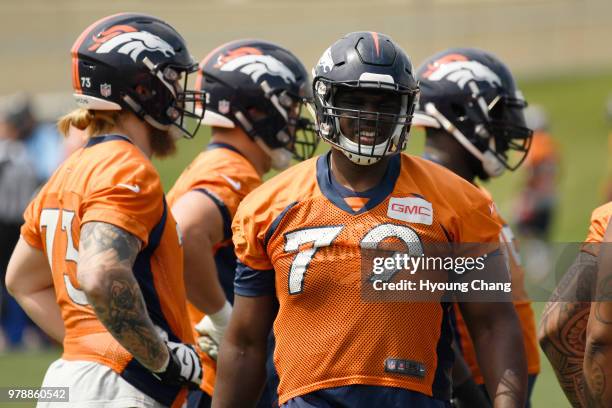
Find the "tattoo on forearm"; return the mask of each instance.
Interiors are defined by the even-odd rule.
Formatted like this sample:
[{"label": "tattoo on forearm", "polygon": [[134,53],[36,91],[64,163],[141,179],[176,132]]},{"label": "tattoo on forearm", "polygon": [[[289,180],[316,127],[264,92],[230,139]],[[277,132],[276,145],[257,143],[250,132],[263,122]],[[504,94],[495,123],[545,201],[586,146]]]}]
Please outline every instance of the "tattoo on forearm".
[{"label": "tattoo on forearm", "polygon": [[610,313],[610,309],[609,304],[612,300],[612,276],[606,276],[602,277],[597,289],[597,302],[594,309],[595,311],[595,317],[599,323],[608,325],[612,324],[612,313]]},{"label": "tattoo on forearm", "polygon": [[586,330],[594,288],[597,271],[596,258],[590,254],[581,253],[561,281],[547,305],[540,324],[540,331],[545,334],[540,336],[540,345],[552,365],[562,389],[573,406],[584,406],[584,386],[583,365],[586,343]]},{"label": "tattoo on forearm", "polygon": [[158,367],[165,346],[160,340],[146,312],[143,299],[135,280],[121,276],[109,277],[108,297],[108,303],[101,301],[94,304],[94,308],[99,319],[122,345],[129,351],[143,364],[148,367]]},{"label": "tattoo on forearm", "polygon": [[96,222],[85,224],[81,231],[80,246],[79,275],[94,272],[104,274],[104,288],[94,299],[89,299],[99,319],[120,344],[136,357],[138,361],[149,368],[157,368],[161,365],[160,360],[165,354],[165,346],[156,331],[146,311],[144,300],[137,282],[132,273],[132,267],[140,247],[140,240],[125,231],[110,224]]},{"label": "tattoo on forearm", "polygon": [[138,253],[140,246],[140,242],[138,238],[123,230],[110,224],[99,222],[92,222],[84,225],[80,233],[80,251],[84,250],[89,253],[96,254],[108,251],[113,251],[113,260],[121,262],[129,261],[131,267]]},{"label": "tattoo on forearm", "polygon": [[541,321],[544,327],[548,324],[561,324],[558,336],[550,336],[541,341],[542,348],[552,365],[559,382],[567,397],[573,406],[582,406],[584,402],[582,398],[582,392],[584,387],[583,368],[583,362],[585,347],[586,326],[588,320],[590,303],[555,303],[556,312],[549,314],[550,323],[546,320]]},{"label": "tattoo on forearm", "polygon": [[[609,372],[609,366],[610,354],[612,350],[609,345],[600,342],[591,340],[587,346],[587,352],[585,353],[584,390],[584,397],[586,401],[586,406],[591,407],[605,407],[609,406],[609,401],[606,401],[605,395],[611,392],[606,388],[611,386],[607,380],[605,372]],[[594,313],[595,324],[606,330],[612,330],[612,276],[599,276],[596,297],[596,302],[593,307]]]},{"label": "tattoo on forearm", "polygon": [[606,380],[605,373],[601,365],[596,361],[591,359],[590,363],[591,369],[590,368],[591,373],[584,379],[586,385],[584,388],[584,393],[586,402],[584,406],[596,408],[601,407],[607,407],[603,397],[606,389]]}]

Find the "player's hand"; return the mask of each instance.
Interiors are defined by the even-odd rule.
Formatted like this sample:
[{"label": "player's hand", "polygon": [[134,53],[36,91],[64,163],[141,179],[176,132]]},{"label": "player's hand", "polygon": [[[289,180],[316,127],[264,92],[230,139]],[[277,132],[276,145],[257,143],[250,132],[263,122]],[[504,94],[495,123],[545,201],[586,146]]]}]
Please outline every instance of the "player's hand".
[{"label": "player's hand", "polygon": [[169,360],[165,369],[161,372],[152,373],[165,384],[186,387],[190,389],[198,389],[200,385],[202,377],[202,369],[200,360],[196,351],[192,345],[167,341],[166,343],[169,351]]},{"label": "player's hand", "polygon": [[230,320],[232,308],[230,304],[226,302],[222,309],[216,313],[211,315],[207,315],[194,327],[200,336],[197,339],[198,344],[203,352],[210,356],[212,359],[216,361],[218,354],[218,350]]},{"label": "player's hand", "polygon": [[197,342],[201,350],[205,353],[211,358],[216,361],[218,357],[219,344],[215,342],[212,338],[207,335],[202,335],[197,338]]},{"label": "player's hand", "polygon": [[492,405],[488,398],[471,377],[461,385],[454,387],[452,404],[456,408],[490,408]]}]

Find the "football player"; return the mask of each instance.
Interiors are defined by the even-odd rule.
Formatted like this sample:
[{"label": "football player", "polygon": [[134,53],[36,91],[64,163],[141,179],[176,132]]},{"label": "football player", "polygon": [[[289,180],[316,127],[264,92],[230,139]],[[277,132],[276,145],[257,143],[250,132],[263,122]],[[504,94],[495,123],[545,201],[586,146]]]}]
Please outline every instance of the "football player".
[{"label": "football player", "polygon": [[552,270],[552,259],[551,249],[547,241],[555,214],[558,198],[558,179],[560,164],[560,152],[555,139],[550,133],[548,116],[544,108],[538,105],[530,105],[525,110],[525,121],[528,127],[534,131],[533,140],[523,166],[524,181],[514,205],[515,220],[516,228],[521,244],[524,268],[533,282],[543,282]]},{"label": "football player", "polygon": [[601,238],[597,259],[598,266],[595,293],[595,300],[590,307],[590,312],[586,329],[586,343],[583,368],[584,372],[584,396],[585,406],[598,408],[609,407],[612,400],[612,386],[610,382],[612,375],[612,278],[611,274],[612,270],[612,231],[609,207],[607,213],[608,221],[605,225],[605,232]]},{"label": "football player", "polygon": [[42,385],[68,387],[70,403],[80,406],[146,407],[183,405],[188,389],[199,386],[202,372],[186,308],[181,244],[176,224],[166,204],[159,176],[150,159],[154,155],[162,157],[172,152],[177,136],[193,137],[202,115],[196,114],[196,100],[202,99],[199,93],[186,88],[188,74],[197,70],[197,64],[189,54],[185,41],[170,25],[154,17],[132,13],[121,13],[96,21],[82,33],[72,47],[72,81],[78,108],[60,119],[58,126],[65,135],[72,126],[87,132],[87,144],[72,154],[54,174],[25,211],[25,223],[7,272],[7,287],[33,320],[52,337],[63,344],[63,356],[49,366]]},{"label": "football player", "polygon": [[[590,406],[586,402],[598,398],[597,394],[601,391],[583,369],[587,364],[586,354],[587,342],[591,342],[599,336],[605,335],[606,324],[595,315],[591,316],[593,310],[604,311],[606,303],[591,302],[595,299],[598,276],[598,258],[606,240],[612,230],[609,226],[612,215],[612,201],[593,211],[588,235],[575,260],[558,285],[546,306],[541,319],[538,336],[540,344],[551,365],[566,396],[573,406]],[[593,371],[600,363],[600,357],[596,351],[590,354],[589,367]],[[593,388],[593,395],[589,399],[585,394],[585,379],[591,382],[589,389]],[[587,334],[587,322],[592,328]]]},{"label": "football player", "polygon": [[206,394],[194,392],[189,396],[190,406],[208,406],[213,393],[217,350],[230,318],[236,260],[231,239],[231,223],[240,202],[247,194],[262,183],[262,176],[271,169],[284,169],[289,165],[292,154],[301,160],[312,156],[318,139],[312,129],[312,122],[300,115],[311,88],[307,72],[302,63],[289,51],[275,44],[259,40],[239,40],[220,46],[202,60],[195,87],[207,94],[208,102],[202,124],[213,127],[211,141],[206,150],[200,154],[182,174],[168,195],[168,202],[184,236],[185,276],[188,297],[191,303],[188,307],[192,323],[197,326],[200,346],[208,355],[203,356],[204,374],[202,389]]},{"label": "football player", "polygon": [[546,111],[538,105],[530,105],[525,111],[525,121],[528,127],[534,131],[533,141],[525,161],[526,176],[525,185],[520,194],[517,205],[517,228],[520,235],[543,241],[548,238],[557,200],[557,179],[560,162],[559,149],[549,129],[549,120]]},{"label": "football player", "polygon": [[[247,406],[255,402],[263,384],[268,331],[273,324],[275,337],[274,364],[279,376],[279,403],[285,407],[340,406],[449,406],[451,394],[452,340],[450,321],[451,304],[444,302],[368,302],[362,299],[362,250],[390,241],[401,243],[413,255],[421,255],[424,242],[481,242],[488,252],[485,269],[492,275],[507,274],[497,244],[500,226],[491,214],[490,200],[474,186],[439,166],[422,159],[402,154],[419,90],[409,58],[388,36],[374,32],[357,32],[346,35],[327,49],[314,69],[313,92],[319,136],[333,147],[330,152],[292,167],[254,190],[241,204],[233,221],[233,240],[238,258],[234,310],[220,351],[213,407]],[[510,302],[463,304],[463,313],[473,335],[486,382],[497,403],[515,407],[523,406],[526,393],[526,370],[519,324]],[[417,208],[418,213],[401,211],[407,208]]]},{"label": "football player", "polygon": [[[533,132],[526,127],[523,113],[526,103],[516,85],[510,71],[498,58],[487,52],[478,49],[454,48],[439,53],[427,59],[416,72],[421,87],[420,102],[412,124],[423,126],[426,134],[425,157],[447,168],[475,186],[477,178],[483,181],[499,176],[507,169],[516,169],[522,162],[529,149]],[[529,396],[539,370],[539,356],[537,344],[534,314],[524,288],[524,273],[511,229],[496,211],[499,223],[503,225],[500,237],[512,276],[512,289],[515,307],[521,323],[529,376]],[[484,380],[477,361],[473,343],[459,309],[456,304],[456,341],[476,383],[482,385]],[[474,396],[478,391],[470,391],[472,382],[454,383],[456,399],[460,400]],[[489,193],[482,189],[489,198]]]}]

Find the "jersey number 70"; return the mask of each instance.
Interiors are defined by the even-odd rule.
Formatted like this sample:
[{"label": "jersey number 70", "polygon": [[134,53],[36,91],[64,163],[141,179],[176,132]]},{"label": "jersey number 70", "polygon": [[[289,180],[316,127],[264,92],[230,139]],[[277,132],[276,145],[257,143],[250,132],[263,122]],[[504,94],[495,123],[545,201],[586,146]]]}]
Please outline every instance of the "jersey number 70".
[{"label": "jersey number 70", "polygon": [[[299,229],[285,234],[285,253],[297,252],[290,269],[289,276],[289,294],[300,294],[303,290],[304,279],[311,261],[316,253],[320,248],[330,246],[343,229],[343,225],[330,226]],[[417,233],[409,226],[386,223],[378,225],[369,231],[360,241],[361,250],[375,250],[383,239],[394,237],[401,240],[408,246],[408,256],[421,256],[423,252],[422,243]],[[311,242],[313,246],[299,251],[300,246]]]}]

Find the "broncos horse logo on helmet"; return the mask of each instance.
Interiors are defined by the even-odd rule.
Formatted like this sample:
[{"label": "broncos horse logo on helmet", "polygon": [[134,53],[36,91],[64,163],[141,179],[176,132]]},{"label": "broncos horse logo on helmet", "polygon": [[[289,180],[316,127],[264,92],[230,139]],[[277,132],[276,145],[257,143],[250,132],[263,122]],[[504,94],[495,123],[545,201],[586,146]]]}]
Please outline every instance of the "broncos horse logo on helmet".
[{"label": "broncos horse logo on helmet", "polygon": [[502,82],[498,75],[493,72],[490,68],[476,61],[454,61],[442,65],[438,65],[436,69],[425,76],[428,80],[433,81],[444,79],[457,83],[459,87],[463,89],[469,81],[473,80],[480,81],[486,81],[492,85],[490,86],[502,86]]},{"label": "broncos horse logo on helmet", "polygon": [[277,59],[269,55],[261,55],[253,54],[238,57],[228,62],[221,66],[221,71],[231,71],[238,70],[250,76],[255,84],[260,79],[262,75],[266,74],[279,76],[288,84],[296,82],[295,76],[289,68]]},{"label": "broncos horse logo on helmet", "polygon": [[302,116],[302,109],[310,98],[310,86],[308,74],[299,59],[289,51],[275,44],[262,40],[245,39],[230,42],[217,48],[202,60],[196,86],[200,90],[206,92],[209,98],[202,123],[209,126],[230,128],[239,127],[256,142],[272,160],[272,167],[282,169],[288,166],[292,157],[303,160],[313,155],[318,142],[311,119]]},{"label": "broncos horse logo on helmet", "polygon": [[499,176],[507,169],[514,170],[518,168],[527,155],[532,139],[532,131],[526,126],[523,111],[527,104],[508,69],[497,57],[481,50],[469,48],[458,48],[447,50],[433,56],[423,63],[416,72],[421,88],[420,100],[414,119],[414,124],[433,129],[442,129],[451,135],[471,154],[476,158],[480,168],[475,170],[481,179]]},{"label": "broncos horse logo on helmet", "polygon": [[88,49],[99,54],[108,53],[119,47],[118,53],[129,55],[135,63],[143,51],[154,52],[161,52],[167,57],[172,57],[175,53],[174,49],[165,41],[158,36],[146,31],[138,31],[132,27],[124,25],[112,27],[99,34],[99,37],[93,37],[95,44]]},{"label": "broncos horse logo on helmet", "polygon": [[81,34],[71,49],[73,86],[75,99],[81,107],[94,110],[129,110],[153,127],[177,138],[181,136],[193,137],[197,131],[201,118],[201,110],[196,109],[206,101],[201,92],[187,89],[188,75],[197,70],[197,64],[188,51],[185,41],[176,30],[163,21],[147,15],[132,13],[121,13],[98,20]]}]

